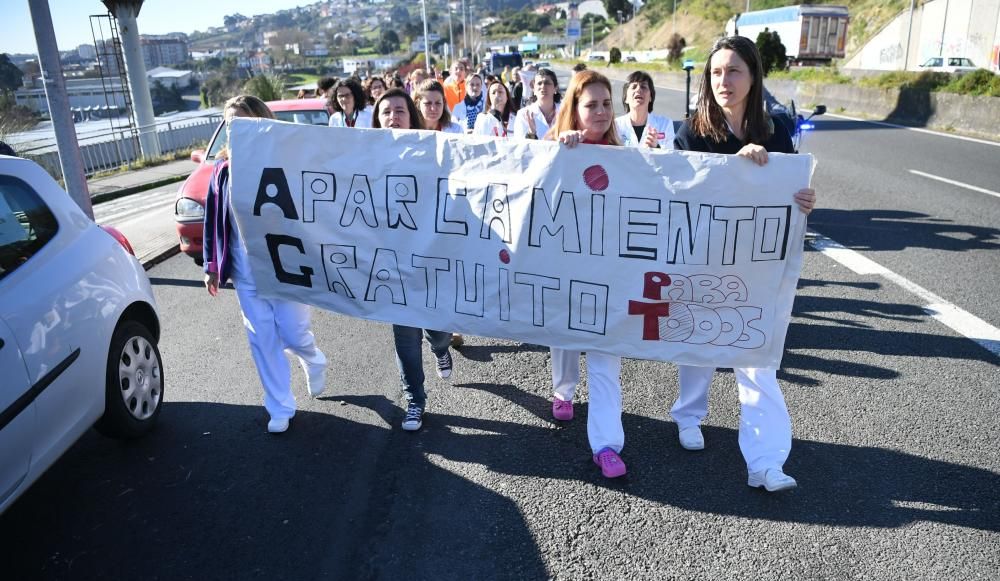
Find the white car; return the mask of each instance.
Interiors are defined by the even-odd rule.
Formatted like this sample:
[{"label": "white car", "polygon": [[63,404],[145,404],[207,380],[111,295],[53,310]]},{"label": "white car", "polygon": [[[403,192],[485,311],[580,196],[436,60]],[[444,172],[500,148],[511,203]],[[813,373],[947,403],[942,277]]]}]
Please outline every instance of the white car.
[{"label": "white car", "polygon": [[8,507],[93,424],[105,435],[127,438],[141,436],[154,426],[160,411],[164,388],[161,358],[157,346],[160,330],[159,318],[149,280],[125,238],[112,229],[97,226],[40,166],[29,160],[0,156],[0,411],[0,514]]},{"label": "white car", "polygon": [[962,57],[945,57],[940,56],[936,57],[932,57],[919,66],[922,70],[927,70],[954,73],[962,73],[975,71],[977,68],[970,59]]}]

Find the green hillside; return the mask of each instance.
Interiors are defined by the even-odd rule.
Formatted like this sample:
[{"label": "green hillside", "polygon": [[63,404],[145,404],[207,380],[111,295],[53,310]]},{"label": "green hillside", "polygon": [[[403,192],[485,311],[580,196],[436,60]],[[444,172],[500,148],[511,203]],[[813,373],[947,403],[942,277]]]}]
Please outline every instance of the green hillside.
[{"label": "green hillside", "polygon": [[[638,29],[638,45],[646,49],[663,45],[674,27],[673,7],[677,7],[677,32],[687,38],[689,45],[696,45],[710,42],[724,30],[726,21],[735,14],[746,10],[746,0],[664,0],[647,0],[635,22],[622,27],[621,40],[611,37],[608,43],[627,41],[631,32],[624,30],[633,25]],[[847,6],[851,16],[847,52],[850,56],[901,11],[909,7],[909,0],[834,0],[811,2],[803,2],[799,0],[750,0],[751,10],[761,10],[799,4],[830,4]]]}]

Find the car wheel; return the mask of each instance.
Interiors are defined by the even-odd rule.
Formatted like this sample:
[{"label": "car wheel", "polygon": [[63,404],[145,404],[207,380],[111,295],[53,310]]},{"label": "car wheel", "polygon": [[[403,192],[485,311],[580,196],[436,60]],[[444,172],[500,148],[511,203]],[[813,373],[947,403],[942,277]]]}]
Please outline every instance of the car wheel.
[{"label": "car wheel", "polygon": [[121,323],[116,330],[111,342],[108,358],[106,377],[106,400],[105,413],[97,424],[97,429],[105,435],[121,438],[137,438],[152,429],[160,412],[164,386],[161,357],[155,340],[147,327],[138,321],[128,320]]}]

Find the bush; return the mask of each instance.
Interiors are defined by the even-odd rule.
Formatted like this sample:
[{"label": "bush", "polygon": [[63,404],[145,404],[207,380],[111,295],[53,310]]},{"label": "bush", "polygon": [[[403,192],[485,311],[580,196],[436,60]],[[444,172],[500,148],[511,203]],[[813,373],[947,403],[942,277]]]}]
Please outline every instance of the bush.
[{"label": "bush", "polygon": [[779,34],[775,31],[769,31],[766,27],[765,30],[759,33],[755,42],[761,58],[764,76],[768,76],[772,70],[785,70],[787,63],[787,59],[786,50],[780,39]]},{"label": "bush", "polygon": [[618,47],[612,47],[609,52],[609,64],[613,64],[620,63],[622,59],[622,53]]},{"label": "bush", "polygon": [[678,60],[682,55],[683,51],[686,46],[686,39],[677,33],[674,33],[670,38],[668,44],[668,61],[673,62]]},{"label": "bush", "polygon": [[986,69],[978,69],[975,71],[960,75],[955,78],[941,88],[942,91],[981,96],[987,96],[1000,97],[1000,75],[997,75]]},{"label": "bush", "polygon": [[285,86],[283,81],[277,75],[262,74],[254,77],[245,83],[243,88],[243,92],[257,97],[264,101],[282,100]]}]

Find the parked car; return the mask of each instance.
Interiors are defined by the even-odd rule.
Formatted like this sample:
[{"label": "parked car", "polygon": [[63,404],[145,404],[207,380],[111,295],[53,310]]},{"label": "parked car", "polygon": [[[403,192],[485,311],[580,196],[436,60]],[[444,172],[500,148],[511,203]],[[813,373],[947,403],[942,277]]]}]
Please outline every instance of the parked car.
[{"label": "parked car", "polygon": [[632,56],[625,56],[623,60],[625,62],[629,62],[633,63],[637,62],[637,61],[636,57]]},{"label": "parked car", "polygon": [[98,227],[39,165],[22,158],[0,156],[0,374],[0,512],[4,511],[93,424],[106,435],[124,438],[140,437],[155,425],[163,402],[164,378],[158,343],[161,325],[149,280],[126,239],[114,229]]},{"label": "parked car", "polygon": [[940,56],[936,57],[932,57],[919,66],[924,70],[954,73],[962,73],[975,71],[977,68],[970,59],[962,57],[945,57]]},{"label": "parked car", "polygon": [[[194,150],[190,159],[199,165],[180,187],[176,195],[175,208],[176,227],[181,251],[190,256],[200,265],[202,261],[203,223],[206,199],[213,166],[220,152],[226,144],[226,134],[223,123],[220,122],[206,150]],[[329,120],[325,99],[296,99],[267,102],[268,106],[279,120],[304,124],[327,125]]]},{"label": "parked car", "polygon": [[602,55],[592,55],[588,56],[588,62],[605,62],[606,58]]},{"label": "parked car", "polygon": [[547,61],[540,61],[536,63],[535,64],[536,70],[544,68],[547,69],[551,69],[551,63]]}]

